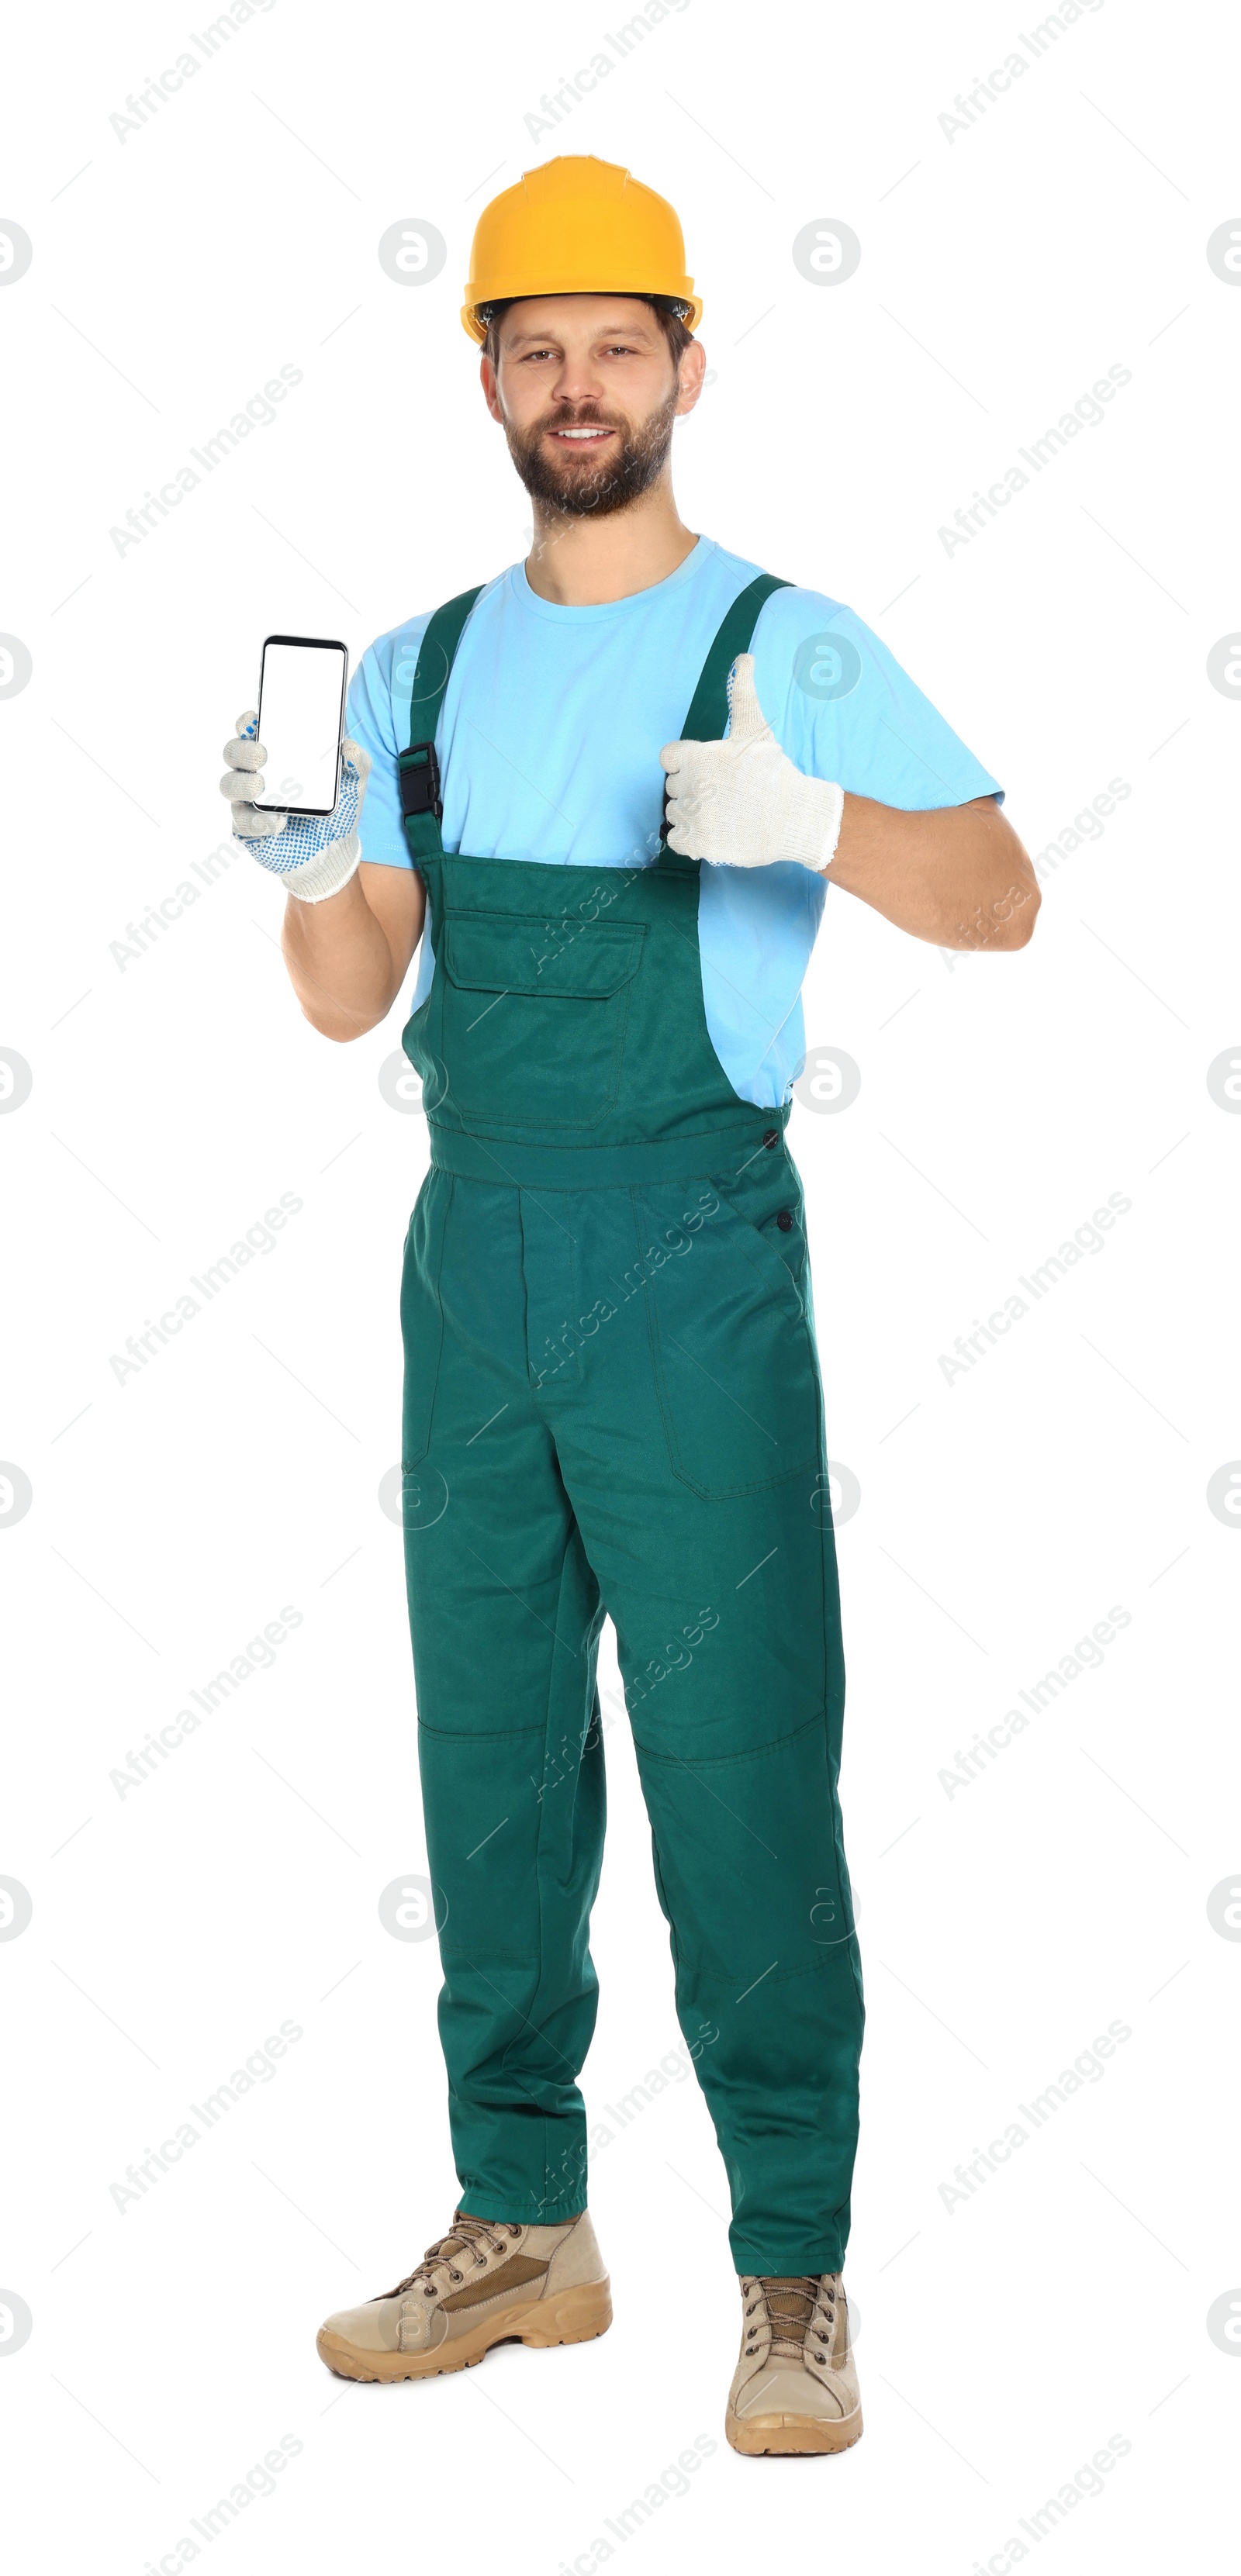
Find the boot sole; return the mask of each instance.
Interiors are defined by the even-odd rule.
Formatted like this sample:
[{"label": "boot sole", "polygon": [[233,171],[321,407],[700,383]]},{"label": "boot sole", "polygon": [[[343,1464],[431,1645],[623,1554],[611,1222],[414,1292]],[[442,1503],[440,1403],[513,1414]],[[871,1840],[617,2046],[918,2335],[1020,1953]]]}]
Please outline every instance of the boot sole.
[{"label": "boot sole", "polygon": [[784,2413],[740,2419],[730,2415],[726,2421],[726,2438],[733,2449],[748,2456],[834,2454],[848,2449],[860,2438],[863,2428],[860,2406],[845,2418],[829,2420]]},{"label": "boot sole", "polygon": [[388,2382],[444,2375],[478,2364],[494,2344],[516,2340],[534,2349],[595,2339],[611,2326],[613,2313],[608,2279],[600,2282],[576,2285],[544,2300],[513,2302],[495,2311],[472,2331],[423,2354],[372,2351],[353,2345],[324,2326],[317,2335],[317,2351],[332,2373],[359,2382]]}]

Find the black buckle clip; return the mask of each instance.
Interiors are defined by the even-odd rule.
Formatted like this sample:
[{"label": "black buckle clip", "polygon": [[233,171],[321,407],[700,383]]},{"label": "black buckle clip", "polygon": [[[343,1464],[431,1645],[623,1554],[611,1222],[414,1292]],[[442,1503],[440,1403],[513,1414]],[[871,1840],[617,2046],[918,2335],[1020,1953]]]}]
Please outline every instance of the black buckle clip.
[{"label": "black buckle clip", "polygon": [[439,767],[433,740],[412,745],[399,755],[400,792],[403,818],[430,813],[438,821],[442,820],[441,785]]}]

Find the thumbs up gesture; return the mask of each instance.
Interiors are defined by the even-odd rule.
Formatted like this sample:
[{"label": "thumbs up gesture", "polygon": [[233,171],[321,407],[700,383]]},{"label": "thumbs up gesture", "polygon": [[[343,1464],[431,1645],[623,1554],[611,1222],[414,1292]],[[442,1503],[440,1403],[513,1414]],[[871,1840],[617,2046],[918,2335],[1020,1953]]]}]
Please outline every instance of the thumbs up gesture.
[{"label": "thumbs up gesture", "polygon": [[783,751],[764,716],[755,688],[753,655],[743,654],[736,660],[728,684],[730,726],[726,739],[706,742],[680,741],[665,746],[659,756],[668,781],[668,845],[681,856],[725,865],[753,867],[794,860],[817,872],[826,868],[835,851],[843,808],[843,790],[833,782],[806,777]]}]

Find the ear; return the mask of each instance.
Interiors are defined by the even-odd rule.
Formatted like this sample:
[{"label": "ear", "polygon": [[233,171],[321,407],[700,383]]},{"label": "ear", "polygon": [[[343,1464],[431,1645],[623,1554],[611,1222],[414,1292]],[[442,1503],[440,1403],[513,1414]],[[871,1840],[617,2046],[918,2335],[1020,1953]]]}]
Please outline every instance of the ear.
[{"label": "ear", "polygon": [[480,381],[487,406],[493,420],[502,424],[503,414],[498,392],[498,378],[496,369],[490,357],[484,353],[480,360]]},{"label": "ear", "polygon": [[679,389],[675,415],[682,418],[695,408],[701,394],[706,366],[706,354],[701,342],[694,338],[681,356],[678,373]]}]

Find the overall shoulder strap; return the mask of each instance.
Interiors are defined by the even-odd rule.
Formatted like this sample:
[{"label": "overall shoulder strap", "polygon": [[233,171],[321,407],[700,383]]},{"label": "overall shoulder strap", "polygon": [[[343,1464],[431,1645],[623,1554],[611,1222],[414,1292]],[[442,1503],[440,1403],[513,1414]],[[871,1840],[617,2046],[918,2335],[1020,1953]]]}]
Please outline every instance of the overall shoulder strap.
[{"label": "overall shoulder strap", "polygon": [[430,618],[421,644],[412,687],[410,746],[398,756],[402,811],[407,841],[413,861],[442,852],[439,826],[442,808],[435,736],[446,687],[464,627],[483,586],[478,585],[441,605]]},{"label": "overall shoulder strap", "polygon": [[762,573],[738,595],[723,619],[707,655],[679,738],[704,741],[723,737],[728,717],[726,681],[734,660],[749,649],[758,616],[767,599],[780,588],[791,586],[780,578]]},{"label": "overall shoulder strap", "polygon": [[[736,658],[749,649],[758,616],[767,599],[780,588],[790,586],[784,579],[763,573],[747,586],[730,605],[708,651],[679,739],[704,741],[722,738],[728,718],[727,677]],[[667,850],[666,791],[665,795],[665,818],[661,839],[660,860],[683,866],[693,865]]]}]

